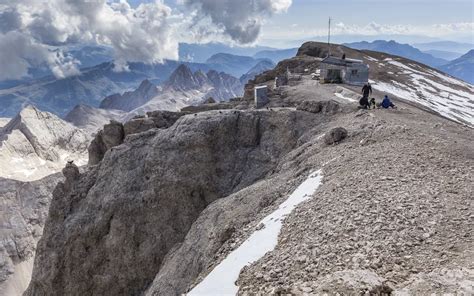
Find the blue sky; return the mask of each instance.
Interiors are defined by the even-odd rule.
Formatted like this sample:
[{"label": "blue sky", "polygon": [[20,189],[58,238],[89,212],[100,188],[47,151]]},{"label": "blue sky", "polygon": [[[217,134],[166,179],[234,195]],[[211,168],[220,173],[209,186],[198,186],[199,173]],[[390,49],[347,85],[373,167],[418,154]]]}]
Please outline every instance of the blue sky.
[{"label": "blue sky", "polygon": [[[380,37],[395,35],[408,36],[399,41],[415,42],[416,36],[426,37],[426,41],[432,39],[461,41],[474,43],[473,29],[474,25],[474,1],[470,0],[337,0],[293,0],[292,5],[286,13],[277,14],[267,20],[262,28],[262,33],[259,42],[276,46],[275,40],[277,40],[284,46],[292,40],[299,40],[327,34],[327,24],[329,16],[333,19],[333,35],[349,36],[358,35]],[[174,8],[179,7],[176,0],[165,0],[164,2]],[[133,6],[143,2],[148,2],[153,0],[128,0]]]}]

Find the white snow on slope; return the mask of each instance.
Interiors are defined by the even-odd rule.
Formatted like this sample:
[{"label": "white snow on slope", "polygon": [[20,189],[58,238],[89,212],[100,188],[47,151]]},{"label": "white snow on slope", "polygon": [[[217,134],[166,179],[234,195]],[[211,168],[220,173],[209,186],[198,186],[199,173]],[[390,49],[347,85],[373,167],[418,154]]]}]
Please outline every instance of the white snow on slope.
[{"label": "white snow on slope", "polygon": [[360,95],[351,90],[348,89],[341,86],[339,86],[336,88],[336,92],[333,94],[337,97],[352,103],[353,102],[358,102]]},{"label": "white snow on slope", "polygon": [[243,267],[252,263],[264,256],[267,252],[271,251],[276,247],[283,219],[292,212],[295,207],[312,196],[322,182],[322,172],[319,170],[311,174],[290,196],[287,200],[280,205],[278,209],[263,219],[260,223],[264,225],[264,228],[256,231],[238,248],[229,254],[220,264],[215,267],[207,277],[190,292],[186,295],[204,296],[213,296],[236,295],[238,291],[238,287],[235,283]]},{"label": "white snow on slope", "polygon": [[425,106],[445,117],[458,122],[467,124],[474,127],[474,87],[467,83],[455,79],[433,70],[423,71],[421,67],[415,64],[406,64],[390,59],[385,59],[387,63],[399,69],[398,73],[403,75],[405,82],[401,83],[394,80],[389,82],[377,81],[371,81],[374,89],[391,94],[400,98],[420,104]]},{"label": "white snow on slope", "polygon": [[350,102],[357,102],[357,100],[351,99],[353,98],[345,97],[343,94],[339,93],[335,93],[335,96],[342,99],[346,100]]}]

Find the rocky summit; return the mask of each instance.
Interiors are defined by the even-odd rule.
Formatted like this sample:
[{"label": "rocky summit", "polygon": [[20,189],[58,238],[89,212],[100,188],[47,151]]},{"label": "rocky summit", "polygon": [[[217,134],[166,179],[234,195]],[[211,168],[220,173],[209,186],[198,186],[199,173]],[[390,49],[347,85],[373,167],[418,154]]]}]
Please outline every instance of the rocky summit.
[{"label": "rocky summit", "polygon": [[[244,265],[229,282],[238,295],[426,295],[447,293],[465,295],[474,293],[472,193],[474,189],[474,170],[472,86],[418,64],[393,56],[335,47],[332,52],[345,52],[348,58],[360,58],[371,63],[374,98],[390,94],[396,109],[358,109],[359,87],[320,83],[315,77],[325,51],[320,43],[306,43],[296,57],[279,63],[276,68],[256,76],[247,83],[245,97],[222,103],[213,102],[176,112],[158,111],[135,117],[124,123],[113,121],[105,125],[89,146],[89,165],[81,169],[71,162],[62,171],[64,178],[54,189],[43,233],[36,250],[32,279],[24,295],[194,295],[193,289],[201,283],[217,279],[216,285],[228,283],[213,274],[226,259]],[[253,236],[266,230],[278,232],[275,243],[257,259],[249,261],[234,254],[252,240]],[[269,104],[255,110],[250,92],[255,85],[268,85]],[[269,224],[266,218],[293,205],[294,210]],[[320,184],[311,192],[305,186],[316,182],[313,173],[318,172]],[[287,74],[288,82],[277,87],[274,78]],[[436,98],[433,88],[444,82],[444,93]],[[421,95],[409,91],[418,84],[423,91]],[[288,205],[294,196],[302,196],[300,203]],[[392,74],[384,73],[380,64],[386,64]],[[263,237],[257,246],[269,244],[268,238]],[[219,277],[229,277],[224,271]]]}]

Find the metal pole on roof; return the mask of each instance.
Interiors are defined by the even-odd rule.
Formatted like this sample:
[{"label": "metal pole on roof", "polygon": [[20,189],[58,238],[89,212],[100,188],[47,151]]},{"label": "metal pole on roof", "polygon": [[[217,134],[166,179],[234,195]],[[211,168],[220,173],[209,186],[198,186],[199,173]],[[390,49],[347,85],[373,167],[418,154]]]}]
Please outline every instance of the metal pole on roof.
[{"label": "metal pole on roof", "polygon": [[331,30],[331,17],[329,17],[328,35],[328,58],[331,54],[330,40]]}]

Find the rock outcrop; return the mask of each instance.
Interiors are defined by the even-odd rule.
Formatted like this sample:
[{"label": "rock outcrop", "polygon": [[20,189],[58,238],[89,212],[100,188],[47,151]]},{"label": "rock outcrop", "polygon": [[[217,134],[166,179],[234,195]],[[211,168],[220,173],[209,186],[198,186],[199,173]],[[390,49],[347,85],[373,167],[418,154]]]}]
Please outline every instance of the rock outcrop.
[{"label": "rock outcrop", "polygon": [[335,128],[334,128],[329,131],[324,136],[324,141],[326,145],[338,144],[340,142],[345,139],[348,135],[348,133],[346,129],[341,127],[337,127]]},{"label": "rock outcrop", "polygon": [[39,244],[33,279],[26,295],[81,295],[88,294],[129,295],[143,292],[154,279],[167,253],[183,240],[192,224],[203,210],[212,202],[248,186],[270,173],[281,157],[296,147],[301,136],[311,126],[317,123],[310,113],[289,110],[282,112],[241,112],[237,111],[207,112],[180,118],[177,123],[167,129],[153,129],[143,133],[129,135],[122,144],[106,154],[100,165],[92,168],[86,172],[69,188],[63,185],[57,187],[53,195],[53,201],[43,237]]},{"label": "rock outcrop", "polygon": [[55,174],[34,182],[24,182],[0,178],[0,254],[0,295],[5,295],[12,296],[21,295],[28,286],[31,276],[36,245],[42,234],[44,224],[48,215],[48,210],[52,196],[52,192],[58,181],[62,179],[61,174]]},{"label": "rock outcrop", "polygon": [[100,130],[92,141],[88,148],[89,158],[89,165],[94,165],[100,162],[104,156],[107,151],[113,147],[120,145],[123,141],[125,136],[123,124],[116,121],[112,121],[108,124],[104,125],[104,127],[101,131]]},{"label": "rock outcrop", "polygon": [[89,156],[89,165],[95,165],[101,161],[108,150],[121,144],[122,144],[126,136],[144,132],[154,128],[163,129],[171,127],[178,119],[186,114],[182,112],[156,111],[148,112],[146,116],[136,116],[124,124],[113,120],[108,124],[104,125],[103,129],[99,131],[91,143],[88,148]]}]

